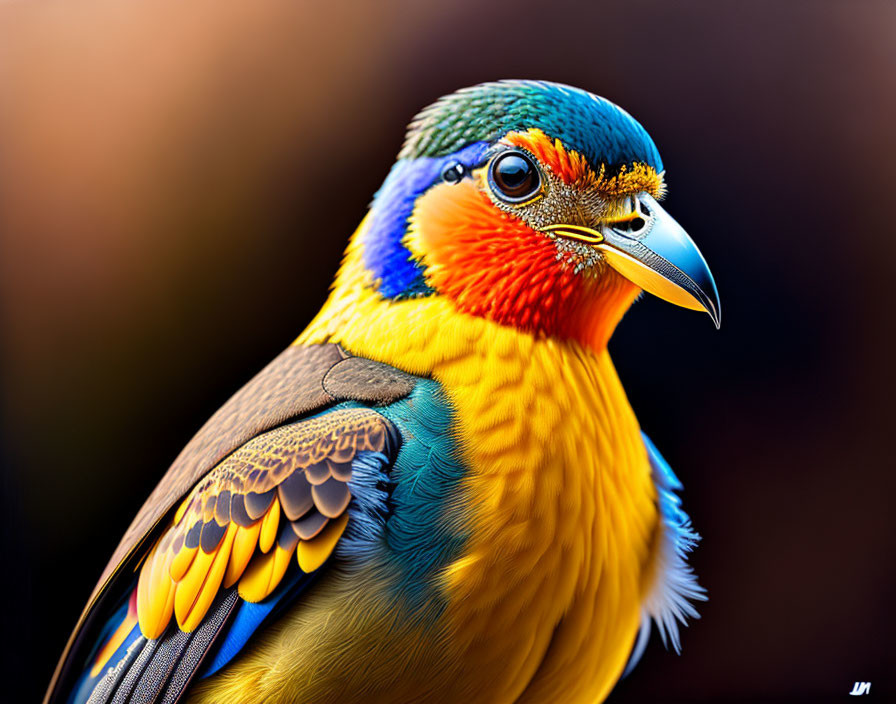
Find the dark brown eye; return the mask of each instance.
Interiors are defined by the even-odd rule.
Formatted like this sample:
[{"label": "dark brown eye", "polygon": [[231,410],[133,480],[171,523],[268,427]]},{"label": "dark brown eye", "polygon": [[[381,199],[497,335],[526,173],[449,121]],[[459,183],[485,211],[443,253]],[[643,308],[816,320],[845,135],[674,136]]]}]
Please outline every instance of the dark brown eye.
[{"label": "dark brown eye", "polygon": [[490,180],[495,192],[501,199],[513,203],[518,203],[531,199],[538,191],[541,184],[539,172],[528,156],[520,152],[507,152],[494,159],[490,171]]}]

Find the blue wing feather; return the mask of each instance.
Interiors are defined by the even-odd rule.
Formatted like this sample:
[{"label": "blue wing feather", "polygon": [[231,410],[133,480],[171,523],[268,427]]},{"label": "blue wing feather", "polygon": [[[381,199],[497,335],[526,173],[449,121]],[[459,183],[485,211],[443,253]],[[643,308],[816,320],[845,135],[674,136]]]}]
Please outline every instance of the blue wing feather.
[{"label": "blue wing feather", "polygon": [[220,637],[214,653],[197,675],[200,680],[217,673],[239,654],[255,633],[269,617],[273,618],[304,591],[313,581],[313,575],[307,575],[298,570],[290,570],[281,584],[270,596],[258,603],[241,602],[233,619],[225,631]]},{"label": "blue wing feather", "polygon": [[642,433],[652,471],[662,523],[662,532],[656,558],[659,562],[656,580],[643,605],[641,627],[634,647],[624,674],[628,674],[635,667],[642,656],[650,636],[652,622],[655,626],[665,647],[672,646],[676,653],[681,653],[679,625],[687,625],[687,618],[699,619],[699,615],[691,602],[707,600],[706,590],[701,586],[686,559],[701,538],[693,529],[689,517],[682,507],[682,502],[677,492],[683,490],[683,485],[649,438]]}]

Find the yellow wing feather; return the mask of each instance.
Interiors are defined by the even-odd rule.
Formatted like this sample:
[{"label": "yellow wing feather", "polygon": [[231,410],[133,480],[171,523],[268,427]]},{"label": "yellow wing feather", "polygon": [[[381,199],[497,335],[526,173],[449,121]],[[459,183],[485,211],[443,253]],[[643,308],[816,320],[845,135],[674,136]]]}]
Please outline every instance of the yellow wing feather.
[{"label": "yellow wing feather", "polygon": [[229,588],[238,581],[243,574],[251,559],[258,541],[261,527],[261,520],[248,528],[238,527],[224,579],[223,584],[225,588]]},{"label": "yellow wing feather", "polygon": [[274,498],[274,502],[262,520],[259,542],[259,549],[264,553],[269,552],[273,545],[277,535],[277,530],[279,526],[279,519],[280,513],[278,500]]},{"label": "yellow wing feather", "polygon": [[298,562],[301,569],[307,573],[317,570],[329,556],[342,534],[347,524],[348,516],[344,514],[328,524],[318,536],[311,540],[300,542],[298,546]]}]

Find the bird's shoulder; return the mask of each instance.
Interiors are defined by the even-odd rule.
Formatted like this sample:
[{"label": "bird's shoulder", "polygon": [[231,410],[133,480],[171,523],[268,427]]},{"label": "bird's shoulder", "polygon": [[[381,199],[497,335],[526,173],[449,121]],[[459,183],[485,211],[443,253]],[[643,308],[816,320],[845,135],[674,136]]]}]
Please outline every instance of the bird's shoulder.
[{"label": "bird's shoulder", "polygon": [[336,344],[290,346],[285,350],[227,401],[201,428],[181,452],[135,517],[109,561],[91,597],[91,603],[114,572],[163,518],[217,463],[256,436],[293,418],[299,418],[327,408],[340,401],[347,400],[384,404],[411,393],[415,378],[386,365],[349,355]]},{"label": "bird's shoulder", "polygon": [[[290,347],[233,396],[202,428],[186,446],[138,514],[109,563],[66,649],[50,692],[58,692],[81,668],[77,661],[108,638],[102,631],[116,620],[125,637],[142,630],[142,636],[167,641],[173,614],[182,633],[198,632],[218,618],[225,590],[238,582],[241,601],[258,602],[273,592],[281,581],[292,553],[298,553],[299,573],[313,572],[330,555],[345,526],[354,463],[369,461],[384,467],[400,442],[400,432],[379,410],[412,393],[418,379],[392,367],[349,354],[335,344]],[[135,614],[119,605],[133,590]],[[135,586],[134,569],[140,573]],[[109,615],[117,609],[121,618]]]}]

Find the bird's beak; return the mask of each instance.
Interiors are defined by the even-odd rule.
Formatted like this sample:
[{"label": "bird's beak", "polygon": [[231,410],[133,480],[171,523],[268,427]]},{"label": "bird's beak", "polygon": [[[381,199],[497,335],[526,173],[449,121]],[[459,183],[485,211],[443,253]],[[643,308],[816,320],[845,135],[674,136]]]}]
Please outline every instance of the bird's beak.
[{"label": "bird's beak", "polygon": [[637,207],[627,216],[604,223],[599,230],[571,225],[555,225],[545,229],[560,235],[589,243],[602,252],[610,266],[640,288],[669,302],[690,309],[707,311],[718,329],[721,319],[721,306],[714,279],[706,262],[696,245],[681,226],[649,194],[641,193],[636,198]]}]

